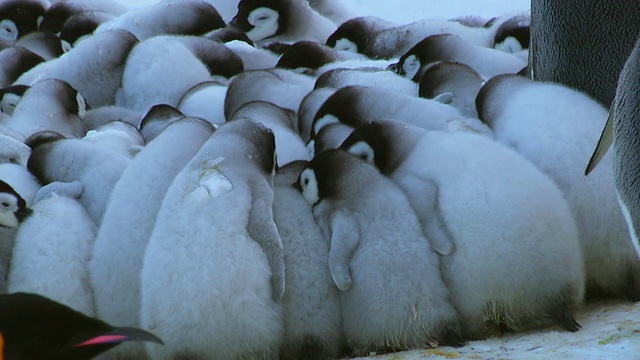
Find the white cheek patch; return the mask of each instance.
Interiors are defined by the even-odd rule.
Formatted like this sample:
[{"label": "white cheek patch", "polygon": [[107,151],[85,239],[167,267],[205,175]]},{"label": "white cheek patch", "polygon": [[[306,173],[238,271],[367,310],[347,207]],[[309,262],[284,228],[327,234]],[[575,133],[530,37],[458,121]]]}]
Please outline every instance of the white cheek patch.
[{"label": "white cheek patch", "polygon": [[246,33],[251,40],[255,42],[274,36],[278,30],[279,13],[272,9],[265,7],[260,7],[251,12],[248,17],[248,23],[253,26],[253,29]]},{"label": "white cheek patch", "polygon": [[0,110],[4,113],[8,115],[12,115],[19,100],[22,97],[16,94],[8,93],[3,96],[1,101],[0,102]]},{"label": "white cheek patch", "polygon": [[306,146],[311,160],[314,156],[315,158],[315,140],[312,139],[311,141],[310,139]]},{"label": "white cheek patch", "polygon": [[337,40],[335,45],[334,48],[336,50],[343,51],[347,51],[357,53],[358,49],[357,45],[353,42],[347,39],[343,38],[342,38],[338,40]]},{"label": "white cheek patch", "polygon": [[78,115],[80,119],[84,119],[86,114],[86,102],[83,96],[78,92],[76,95],[76,99],[78,106]]},{"label": "white cheek patch", "polygon": [[305,199],[312,205],[314,205],[320,200],[317,179],[315,173],[312,169],[306,169],[301,173],[300,180],[300,185],[302,189],[302,194]]},{"label": "white cheek patch", "polygon": [[340,122],[338,118],[336,116],[329,114],[327,114],[316,121],[313,126],[314,133],[317,134],[326,126],[331,124],[338,123]]},{"label": "white cheek patch", "polygon": [[4,39],[6,40],[13,41],[17,40],[18,36],[18,30],[14,22],[10,20],[6,19],[0,21],[0,39]]},{"label": "white cheek patch", "polygon": [[359,141],[351,146],[348,150],[349,153],[371,164],[374,164],[375,156],[374,151],[370,145],[364,141]]},{"label": "white cheek patch", "polygon": [[405,73],[405,77],[409,79],[413,79],[418,72],[420,68],[421,65],[419,60],[418,60],[417,56],[413,55],[409,55],[405,60],[402,65],[403,72]]},{"label": "white cheek patch", "polygon": [[19,223],[15,213],[18,209],[17,201],[16,197],[11,194],[3,193],[0,196],[0,226],[14,228],[18,227]]},{"label": "white cheek patch", "polygon": [[501,51],[509,53],[515,53],[523,50],[523,48],[519,41],[515,38],[510,36],[500,43],[496,44],[495,44],[494,48]]}]

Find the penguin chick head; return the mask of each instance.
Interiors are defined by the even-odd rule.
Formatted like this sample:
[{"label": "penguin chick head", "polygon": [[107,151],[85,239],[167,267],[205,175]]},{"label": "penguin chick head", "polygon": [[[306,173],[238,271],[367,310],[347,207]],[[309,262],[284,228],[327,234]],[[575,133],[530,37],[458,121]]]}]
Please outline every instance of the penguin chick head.
[{"label": "penguin chick head", "polygon": [[357,157],[364,161],[376,166],[383,174],[389,174],[396,168],[391,166],[390,157],[394,144],[387,129],[394,126],[394,123],[388,124],[387,122],[369,121],[356,128],[343,142],[339,148]]},{"label": "penguin chick head", "polygon": [[24,220],[31,215],[32,211],[31,209],[27,207],[26,201],[8,184],[0,179],[0,226],[4,227],[15,228]]},{"label": "penguin chick head", "polygon": [[448,60],[455,48],[461,46],[462,41],[459,36],[451,34],[436,34],[428,37],[419,42],[413,47],[400,57],[397,63],[390,65],[388,69],[393,71],[397,74],[415,82],[419,81],[423,72],[427,69],[425,66],[435,62]]},{"label": "penguin chick head", "polygon": [[289,7],[284,1],[262,0],[241,0],[239,4],[237,13],[230,23],[231,26],[238,28],[247,34],[252,41],[256,42],[282,34],[284,31],[284,19],[288,17]]}]

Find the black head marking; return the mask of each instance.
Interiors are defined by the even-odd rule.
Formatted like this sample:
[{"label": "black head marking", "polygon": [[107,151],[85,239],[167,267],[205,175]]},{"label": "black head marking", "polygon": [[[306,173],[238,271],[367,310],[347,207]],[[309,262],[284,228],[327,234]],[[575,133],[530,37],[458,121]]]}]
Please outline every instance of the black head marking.
[{"label": "black head marking", "polygon": [[340,57],[331,49],[314,41],[299,41],[290,46],[281,56],[276,66],[289,69],[304,68],[316,69],[326,64],[336,61]]},{"label": "black head marking", "polygon": [[[15,216],[20,223],[22,222],[32,214],[32,210],[28,207],[26,202],[22,196],[14,190],[14,188],[4,181],[0,179],[0,193],[5,193],[13,195],[16,199],[17,206],[17,210],[14,212]],[[4,204],[4,203],[0,205],[4,206],[3,207],[10,204]]]},{"label": "black head marking", "polygon": [[[347,151],[356,144],[362,142],[366,143],[374,152],[374,165],[384,174],[390,174],[394,169],[390,167],[390,163],[391,153],[394,148],[394,142],[390,135],[389,124],[385,122],[370,121],[361,125],[353,131],[341,145],[340,149]],[[353,155],[359,157],[358,153]]]},{"label": "black head marking", "polygon": [[493,43],[498,44],[504,41],[508,37],[513,37],[519,42],[523,49],[529,48],[530,38],[530,16],[520,15],[511,18],[501,24],[496,32]]},{"label": "black head marking", "polygon": [[18,30],[18,38],[30,32],[38,30],[38,18],[44,16],[46,10],[43,2],[35,0],[5,0],[0,3],[0,19],[6,19],[14,22]]},{"label": "black head marking", "polygon": [[40,31],[32,32],[22,37],[16,42],[16,46],[24,47],[38,53],[42,57],[47,60],[61,56],[64,52],[61,40],[59,37],[49,31],[44,31]]},{"label": "black head marking", "polygon": [[48,151],[50,147],[54,145],[57,141],[64,140],[64,136],[56,132],[50,131],[41,131],[33,134],[25,140],[25,144],[32,149],[27,165],[27,169],[43,184],[47,184],[44,171],[47,165],[43,155]]},{"label": "black head marking", "polygon": [[[395,72],[400,75],[405,75],[403,68],[407,59],[414,55],[420,62],[420,65],[423,67],[434,62],[448,60],[449,55],[448,55],[459,38],[458,36],[450,34],[439,34],[430,36],[420,41],[404,54],[400,57],[398,62],[395,66]],[[420,79],[415,77],[412,80],[417,81]],[[422,72],[418,71],[418,75]]]},{"label": "black head marking", "polygon": [[465,84],[475,83],[479,88],[483,81],[482,77],[477,72],[467,65],[455,62],[440,62],[428,67],[422,76],[419,83],[419,97],[432,98],[440,94],[442,87],[452,80],[457,80],[466,79]]},{"label": "black head marking", "polygon": [[369,40],[374,34],[371,28],[368,26],[363,18],[355,18],[347,21],[340,25],[329,37],[326,43],[328,46],[335,47],[338,40],[342,39],[346,39],[352,42],[357,46],[358,52],[362,52],[365,48]]},{"label": "black head marking", "polygon": [[72,15],[65,21],[60,32],[60,38],[73,45],[80,37],[87,35],[92,34],[99,25],[116,17],[115,15],[107,12],[99,11],[83,11]]},{"label": "black head marking", "polygon": [[513,74],[506,74],[493,77],[482,87],[476,97],[475,103],[479,119],[491,127],[492,125],[492,120],[496,117],[501,106],[501,99],[509,93],[512,89],[512,85],[518,86],[520,84],[531,81],[531,80],[521,76]]},{"label": "black head marking", "polygon": [[326,100],[317,111],[313,121],[313,126],[311,130],[311,138],[315,137],[315,130],[313,128],[319,119],[327,115],[334,115],[339,121],[356,128],[365,121],[359,116],[355,108],[357,105],[362,92],[363,87],[357,86],[348,86],[339,89]]},{"label": "black head marking", "polygon": [[248,21],[249,14],[254,10],[261,7],[265,7],[273,10],[279,13],[278,28],[274,36],[280,35],[287,29],[285,29],[291,16],[292,9],[290,8],[295,5],[287,0],[241,0],[238,5],[238,10],[230,25],[238,28],[245,32],[249,31],[254,28]]},{"label": "black head marking", "polygon": [[0,86],[9,86],[18,79],[20,75],[44,61],[42,57],[29,50],[22,47],[10,47],[0,51],[0,70],[3,75],[5,83],[0,84]]}]

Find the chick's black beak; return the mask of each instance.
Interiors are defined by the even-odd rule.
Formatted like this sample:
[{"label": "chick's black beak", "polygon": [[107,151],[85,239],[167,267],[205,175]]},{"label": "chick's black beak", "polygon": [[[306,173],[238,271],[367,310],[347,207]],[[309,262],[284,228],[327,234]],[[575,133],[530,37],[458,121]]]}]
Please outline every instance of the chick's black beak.
[{"label": "chick's black beak", "polygon": [[400,73],[403,71],[402,70],[402,66],[401,68],[399,61],[398,63],[390,64],[387,68],[387,70],[391,71],[399,75],[404,75]]},{"label": "chick's black beak", "polygon": [[294,182],[291,186],[295,189],[299,191],[301,194],[302,192],[302,188],[299,181],[295,181],[297,182]]},{"label": "chick's black beak", "polygon": [[20,223],[24,221],[27,218],[32,215],[33,211],[33,210],[27,207],[24,207],[15,212],[15,215],[17,219]]}]

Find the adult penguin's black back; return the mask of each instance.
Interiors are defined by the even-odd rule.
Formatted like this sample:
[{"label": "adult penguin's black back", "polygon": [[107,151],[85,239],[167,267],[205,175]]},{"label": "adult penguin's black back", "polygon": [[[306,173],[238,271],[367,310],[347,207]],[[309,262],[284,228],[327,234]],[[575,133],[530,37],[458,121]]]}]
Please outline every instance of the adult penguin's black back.
[{"label": "adult penguin's black back", "polygon": [[640,0],[603,0],[531,0],[531,39],[529,61],[529,66],[533,80],[559,82],[574,88],[584,91],[608,107],[614,98],[618,76],[626,60],[634,46],[635,40],[640,32]]}]

